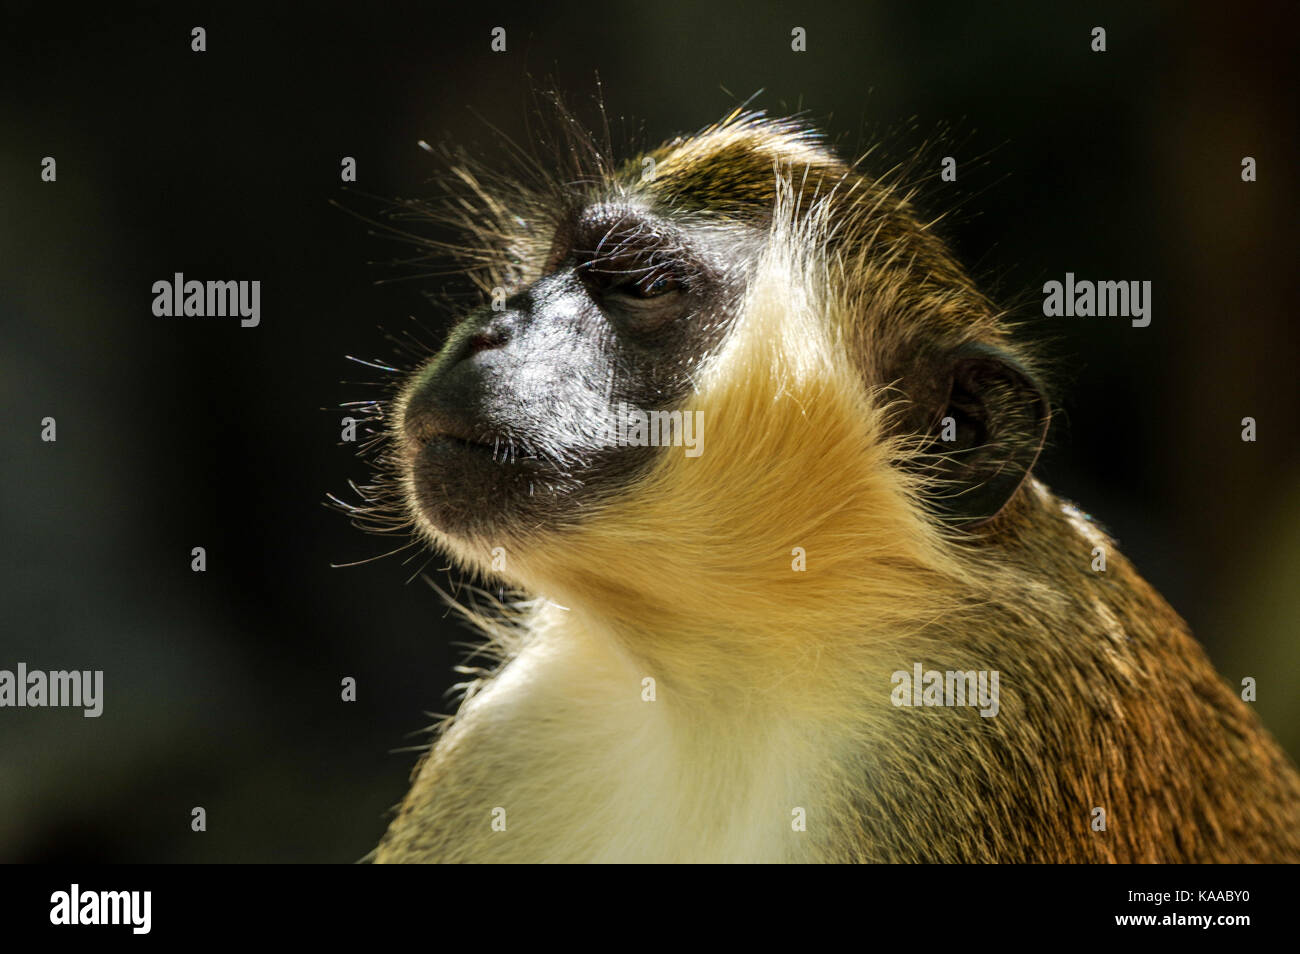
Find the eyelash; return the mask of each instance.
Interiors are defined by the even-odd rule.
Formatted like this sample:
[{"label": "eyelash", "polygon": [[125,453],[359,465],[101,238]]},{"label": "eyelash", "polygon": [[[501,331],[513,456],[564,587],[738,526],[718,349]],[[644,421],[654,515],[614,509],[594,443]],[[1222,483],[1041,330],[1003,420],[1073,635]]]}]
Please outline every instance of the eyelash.
[{"label": "eyelash", "polygon": [[676,277],[670,272],[661,270],[636,281],[626,282],[613,290],[617,292],[641,300],[649,300],[663,297],[678,290],[679,283]]},{"label": "eyelash", "polygon": [[648,301],[664,297],[679,290],[682,283],[678,276],[670,269],[661,265],[621,268],[610,267],[598,268],[590,261],[580,266],[580,271],[589,284],[601,295],[618,295],[636,301]]}]

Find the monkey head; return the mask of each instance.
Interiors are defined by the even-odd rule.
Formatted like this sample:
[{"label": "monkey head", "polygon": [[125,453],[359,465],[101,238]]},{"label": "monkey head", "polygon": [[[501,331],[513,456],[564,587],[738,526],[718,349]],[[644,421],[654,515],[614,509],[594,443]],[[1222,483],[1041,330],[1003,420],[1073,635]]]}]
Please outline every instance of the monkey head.
[{"label": "monkey head", "polygon": [[[912,534],[915,539],[981,525],[999,512],[1022,484],[1044,439],[1048,404],[993,309],[915,212],[901,186],[855,172],[803,125],[738,112],[693,137],[678,139],[627,165],[555,183],[544,195],[519,189],[503,199],[466,172],[489,223],[474,226],[500,260],[495,301],[465,314],[439,353],[411,375],[395,404],[392,431],[403,494],[414,523],[439,546],[474,569],[487,570],[498,546],[508,555],[502,575],[528,588],[597,591],[626,600],[634,589],[627,569],[648,563],[673,567],[689,591],[692,580],[759,590],[770,581],[750,571],[800,547],[821,546],[821,555],[863,569],[837,538],[836,523],[871,535]],[[697,423],[707,437],[692,456],[680,441],[647,441],[641,423],[659,414],[669,430]]]}]

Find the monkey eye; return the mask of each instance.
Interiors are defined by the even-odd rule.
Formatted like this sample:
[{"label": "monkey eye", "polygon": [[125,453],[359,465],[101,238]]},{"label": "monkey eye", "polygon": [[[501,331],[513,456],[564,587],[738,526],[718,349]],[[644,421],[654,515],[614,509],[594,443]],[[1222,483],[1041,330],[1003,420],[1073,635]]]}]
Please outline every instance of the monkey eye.
[{"label": "monkey eye", "polygon": [[579,269],[585,280],[603,297],[618,299],[632,304],[670,297],[682,288],[682,280],[670,269],[662,265],[647,266],[638,262],[607,262],[600,265],[588,265]]},{"label": "monkey eye", "polygon": [[638,299],[647,299],[663,297],[679,290],[680,286],[678,279],[670,273],[662,271],[658,271],[638,280],[620,286],[616,291]]}]

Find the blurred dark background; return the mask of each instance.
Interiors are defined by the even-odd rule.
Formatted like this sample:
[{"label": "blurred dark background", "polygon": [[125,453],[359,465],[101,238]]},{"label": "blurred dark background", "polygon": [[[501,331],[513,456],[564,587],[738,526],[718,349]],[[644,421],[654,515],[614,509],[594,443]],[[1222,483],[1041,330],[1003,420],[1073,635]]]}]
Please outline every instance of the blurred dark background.
[{"label": "blurred dark background", "polygon": [[[1059,415],[1042,475],[1110,527],[1134,562],[1190,622],[1226,679],[1259,678],[1259,712],[1293,754],[1300,750],[1296,621],[1300,603],[1300,404],[1297,400],[1295,30],[1289,5],[1079,4],[1062,11],[1040,3],[705,4],[671,0],[643,6],[553,5],[324,4],[285,13],[175,4],[51,12],[47,4],[6,4],[0,43],[0,449],[5,492],[0,509],[0,668],[105,669],[104,716],[85,720],[79,710],[0,709],[0,861],[354,861],[372,848],[405,787],[427,711],[442,711],[465,634],[399,557],[336,570],[388,548],[321,505],[369,469],[338,443],[340,402],[374,396],[371,374],[343,356],[392,358],[382,330],[449,322],[425,297],[437,282],[379,283],[409,251],[379,239],[329,200],[369,213],[374,204],[340,187],[340,157],[357,157],[360,190],[380,196],[426,196],[436,164],[417,142],[462,144],[489,161],[500,148],[488,124],[525,140],[534,84],[552,81],[581,109],[601,85],[610,114],[644,130],[643,146],[703,126],[761,88],[756,105],[777,113],[806,108],[847,154],[883,139],[879,169],[940,137],[932,155],[958,157],[959,183],[935,185],[921,203],[932,214],[958,207],[942,226],[961,256],[1004,302],[1023,302],[1024,333],[1053,357]],[[1148,329],[1117,319],[1042,319],[1040,286],[1069,272],[1088,278],[1152,280],[1155,314]],[[151,284],[179,270],[194,278],[262,280],[262,323],[153,317]],[[208,547],[208,572],[190,572],[190,547]],[[508,53],[489,52],[489,30],[507,27]],[[1108,29],[1108,53],[1089,51],[1091,27]],[[1258,443],[1240,441],[1241,417],[1258,418]],[[340,702],[341,677],[358,679],[358,702]],[[794,25],[808,29],[808,53],[788,49]],[[190,52],[191,27],[207,28],[208,52]],[[39,421],[57,418],[58,443],[39,441]],[[57,158],[58,183],[40,182],[40,160]],[[189,831],[194,805],[208,809],[208,832]],[[1241,182],[1240,160],[1257,158],[1259,182]]]}]

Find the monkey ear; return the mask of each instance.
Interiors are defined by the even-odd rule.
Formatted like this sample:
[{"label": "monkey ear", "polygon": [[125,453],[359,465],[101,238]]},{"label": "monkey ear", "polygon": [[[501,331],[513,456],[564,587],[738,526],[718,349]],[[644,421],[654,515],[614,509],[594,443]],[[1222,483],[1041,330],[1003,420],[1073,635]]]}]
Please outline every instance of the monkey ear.
[{"label": "monkey ear", "polygon": [[1045,441],[1050,421],[1050,407],[1045,392],[1033,376],[1012,357],[994,346],[972,343],[918,364],[917,370],[926,369],[926,380],[910,391],[913,413],[907,415],[910,425],[927,440],[927,451],[916,464],[936,481],[928,505],[952,523],[974,527],[996,516],[1010,501],[1031,472]]}]

